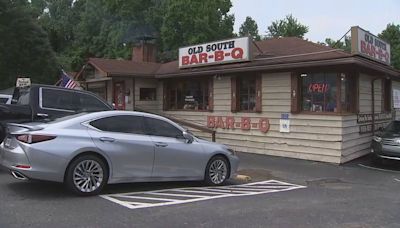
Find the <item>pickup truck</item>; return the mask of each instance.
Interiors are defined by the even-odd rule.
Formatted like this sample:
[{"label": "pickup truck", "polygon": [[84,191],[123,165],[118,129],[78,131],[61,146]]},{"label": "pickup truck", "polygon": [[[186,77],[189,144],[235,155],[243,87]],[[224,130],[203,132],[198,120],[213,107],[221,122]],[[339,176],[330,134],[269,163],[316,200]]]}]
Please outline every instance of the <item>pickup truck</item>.
[{"label": "pickup truck", "polygon": [[0,143],[2,142],[5,136],[5,127],[7,123],[16,123],[48,121],[57,118],[84,112],[91,112],[113,110],[113,107],[101,98],[91,92],[68,89],[60,87],[36,84],[33,84],[28,87],[15,88],[11,102],[11,104],[0,104]]}]

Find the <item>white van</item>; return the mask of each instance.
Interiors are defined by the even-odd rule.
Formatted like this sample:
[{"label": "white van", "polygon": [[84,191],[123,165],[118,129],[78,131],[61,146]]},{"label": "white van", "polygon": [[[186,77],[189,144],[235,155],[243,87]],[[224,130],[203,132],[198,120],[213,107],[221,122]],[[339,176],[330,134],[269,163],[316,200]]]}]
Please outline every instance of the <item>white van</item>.
[{"label": "white van", "polygon": [[12,95],[0,94],[0,104],[11,104]]}]

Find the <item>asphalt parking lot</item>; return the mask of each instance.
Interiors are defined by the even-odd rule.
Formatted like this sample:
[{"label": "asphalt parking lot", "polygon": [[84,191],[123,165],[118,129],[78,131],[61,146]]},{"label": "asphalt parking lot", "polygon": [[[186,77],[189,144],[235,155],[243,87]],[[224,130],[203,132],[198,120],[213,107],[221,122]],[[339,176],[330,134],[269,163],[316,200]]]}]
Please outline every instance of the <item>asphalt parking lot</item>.
[{"label": "asphalt parking lot", "polygon": [[[107,186],[102,196],[88,197],[77,197],[67,192],[61,184],[42,182],[22,182],[14,179],[4,170],[0,171],[0,227],[398,227],[400,222],[400,163],[396,162],[381,164],[372,163],[370,158],[366,157],[341,166],[317,162],[258,155],[240,154],[241,162],[240,173],[253,177],[251,183],[243,183],[233,180],[222,188],[210,189],[198,182],[150,183],[121,184]],[[106,197],[121,199],[120,196],[126,197],[121,200],[130,202],[133,206],[141,204],[142,208],[135,207],[131,208],[110,200]],[[178,193],[205,199],[180,202],[188,199],[170,195]],[[176,202],[166,205],[148,206],[162,201],[167,202]],[[299,187],[285,191],[269,191],[275,189],[283,189],[291,186]],[[146,199],[142,197],[153,198],[161,197],[162,200]],[[143,192],[157,194],[143,196]],[[158,193],[171,194],[160,197]],[[179,192],[167,192],[177,188]],[[230,196],[246,192],[240,196]],[[225,197],[214,197],[220,195]]]}]

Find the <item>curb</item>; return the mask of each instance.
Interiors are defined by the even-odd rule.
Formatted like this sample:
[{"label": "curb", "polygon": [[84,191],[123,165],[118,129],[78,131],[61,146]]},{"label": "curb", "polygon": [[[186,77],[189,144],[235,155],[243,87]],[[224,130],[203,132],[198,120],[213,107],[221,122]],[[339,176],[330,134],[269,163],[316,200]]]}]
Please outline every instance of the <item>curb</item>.
[{"label": "curb", "polygon": [[235,180],[243,182],[250,182],[252,180],[250,176],[242,175],[235,175],[237,176],[233,179]]}]

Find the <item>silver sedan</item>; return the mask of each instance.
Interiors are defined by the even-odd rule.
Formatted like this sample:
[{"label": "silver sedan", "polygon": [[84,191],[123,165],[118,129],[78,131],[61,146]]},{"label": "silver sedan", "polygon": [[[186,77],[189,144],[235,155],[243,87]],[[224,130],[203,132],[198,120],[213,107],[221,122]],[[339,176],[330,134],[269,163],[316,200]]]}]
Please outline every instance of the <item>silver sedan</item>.
[{"label": "silver sedan", "polygon": [[94,195],[99,193],[106,184],[134,182],[180,181],[189,180],[203,180],[210,185],[221,185],[237,171],[239,161],[233,150],[224,145],[214,143],[195,137],[179,125],[168,119],[155,115],[137,112],[119,111],[107,111],[66,117],[46,123],[12,124],[8,125],[8,133],[6,138],[0,146],[0,164],[7,168],[15,178],[23,180],[34,179],[60,182],[64,182],[69,189],[80,195]]}]

